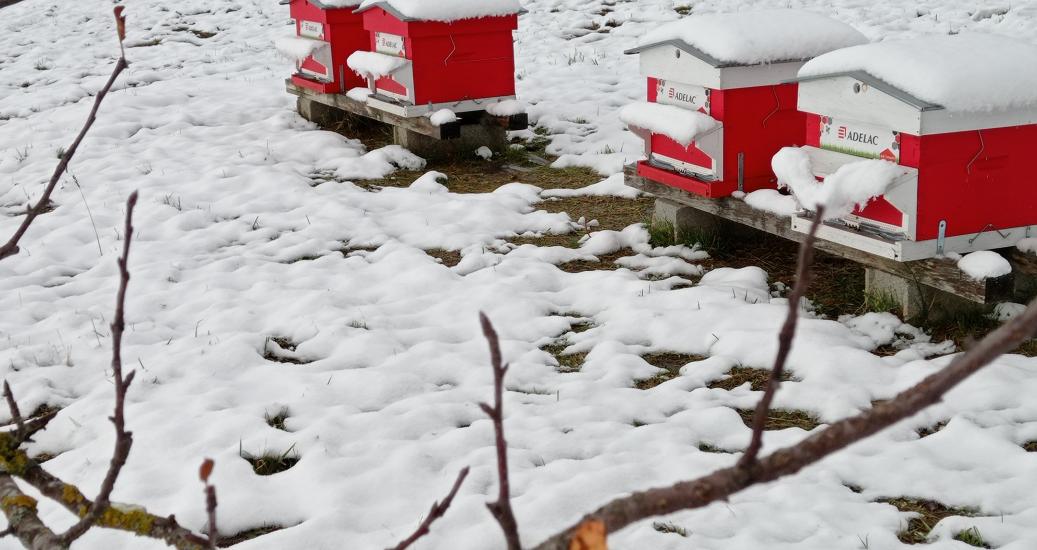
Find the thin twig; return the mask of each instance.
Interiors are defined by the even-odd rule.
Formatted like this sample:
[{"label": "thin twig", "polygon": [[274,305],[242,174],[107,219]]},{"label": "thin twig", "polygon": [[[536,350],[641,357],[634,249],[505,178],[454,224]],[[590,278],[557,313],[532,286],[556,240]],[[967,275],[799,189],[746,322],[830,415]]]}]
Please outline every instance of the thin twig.
[{"label": "thin twig", "polygon": [[450,492],[443,500],[434,503],[425,518],[414,533],[391,549],[389,550],[405,550],[417,541],[424,537],[428,534],[433,523],[444,516],[469,473],[470,467],[465,467],[459,473]]},{"label": "thin twig", "polygon": [[767,419],[776,393],[781,383],[797,329],[800,305],[812,280],[812,268],[816,235],[823,221],[824,207],[819,206],[816,213],[807,236],[801,245],[799,252],[795,284],[788,298],[788,314],[779,335],[779,345],[774,365],[763,396],[754,413],[752,427],[752,437],[749,445],[738,463],[740,468],[747,468],[756,461],[760,452]]},{"label": "thin twig", "polygon": [[214,467],[214,460],[206,458],[200,468],[199,476],[204,485],[204,491],[206,499],[206,509],[208,520],[208,541],[210,550],[215,550],[217,546],[218,533],[216,513],[217,509],[217,500],[215,487],[209,481],[211,475]]},{"label": "thin twig", "polygon": [[504,534],[508,550],[521,550],[521,546],[517,523],[511,506],[509,472],[507,456],[507,444],[505,439],[503,421],[503,401],[504,379],[509,368],[508,364],[503,364],[498,335],[486,314],[480,313],[480,320],[483,333],[489,345],[494,378],[494,393],[495,403],[493,407],[485,403],[480,404],[481,409],[491,418],[494,427],[499,485],[498,500],[486,505],[499,524]]},{"label": "thin twig", "polygon": [[[82,129],[72,144],[61,158],[42,195],[36,204],[28,208],[20,226],[5,244],[0,247],[0,260],[20,253],[19,242],[35,219],[44,212],[58,183],[70,164],[84,138],[95,122],[100,106],[120,75],[128,66],[123,49],[122,54],[117,61],[112,73],[106,85],[98,92],[92,109]],[[116,9],[117,28],[120,29],[120,48],[125,35],[125,20],[121,14],[123,7],[119,5]]]},{"label": "thin twig", "polygon": [[79,522],[62,535],[63,539],[70,543],[86,533],[109,505],[109,500],[117,480],[125,464],[132,446],[132,433],[127,431],[125,425],[125,403],[126,395],[135,375],[135,371],[131,371],[127,376],[123,376],[121,351],[125,324],[125,304],[130,275],[128,268],[129,253],[134,229],[132,222],[133,212],[138,200],[138,193],[134,191],[128,199],[126,212],[122,255],[118,261],[120,282],[116,300],[115,315],[111,326],[113,347],[111,363],[115,387],[115,409],[112,418],[116,433],[116,442],[109,468],[97,497],[88,511]]},{"label": "thin twig", "polygon": [[638,492],[611,501],[564,530],[536,546],[534,550],[569,550],[569,544],[578,527],[586,521],[597,520],[605,524],[608,532],[613,533],[641,520],[705,506],[724,499],[752,485],[769,482],[791,475],[854,443],[864,439],[941,401],[946,393],[1002,355],[1011,351],[1037,335],[1037,299],[1023,313],[986,337],[975,346],[953,360],[950,365],[892,399],[856,416],[836,422],[795,445],[772,453],[745,467],[738,465],[717,471],[699,479],[680,482],[670,486]]},{"label": "thin twig", "polygon": [[3,390],[12,418],[12,422],[16,425],[17,429],[18,439],[23,442],[27,435],[27,429],[25,423],[10,386],[8,382],[5,379],[3,386],[4,386]]},{"label": "thin twig", "polygon": [[96,224],[90,208],[87,199],[78,179],[75,175],[72,175],[72,179],[80,193],[94,232],[95,234],[95,240],[99,251],[99,255],[103,256],[104,254]]}]

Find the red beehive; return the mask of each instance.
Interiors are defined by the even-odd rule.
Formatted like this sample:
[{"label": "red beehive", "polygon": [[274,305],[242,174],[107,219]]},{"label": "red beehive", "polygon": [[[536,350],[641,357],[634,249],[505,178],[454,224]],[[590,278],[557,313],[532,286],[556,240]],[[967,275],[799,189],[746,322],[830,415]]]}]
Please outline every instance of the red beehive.
[{"label": "red beehive", "polygon": [[294,49],[303,48],[305,57],[298,60],[298,72],[291,77],[294,84],[326,94],[341,93],[353,88],[365,86],[365,81],[346,67],[346,59],[356,51],[368,49],[369,41],[368,33],[363,29],[363,17],[353,12],[361,0],[282,0],[282,4],[289,3],[291,16],[295,23],[299,43],[294,44]]},{"label": "red beehive", "polygon": [[518,15],[523,11],[517,0],[485,0],[481,2],[466,0],[366,0],[356,13],[362,14],[364,27],[369,33],[370,52],[354,55],[348,63],[355,71],[366,76],[372,94],[368,99],[368,105],[404,116],[422,116],[444,108],[457,112],[482,111],[490,104],[515,98],[515,58],[512,32],[518,28]]},{"label": "red beehive", "polygon": [[625,53],[640,55],[641,75],[648,77],[648,103],[696,111],[713,118],[717,124],[703,126],[705,132],[686,144],[649,123],[652,119],[673,120],[676,111],[641,105],[624,112],[624,121],[644,139],[647,159],[639,163],[636,170],[641,177],[708,197],[724,197],[736,192],[776,187],[769,161],[781,147],[801,142],[804,115],[796,110],[797,84],[789,83],[806,60],[831,50],[867,42],[865,37],[847,25],[813,13],[794,10],[771,10],[756,12],[689,17],[664,26],[646,36],[640,46]]},{"label": "red beehive", "polygon": [[[1033,152],[1037,147],[1037,47],[1002,37],[979,35],[930,37],[865,45],[827,54],[806,65],[801,72],[799,108],[807,114],[805,146],[815,175],[821,178],[863,158],[884,159],[902,166],[904,176],[890,183],[884,192],[842,219],[831,221],[821,228],[820,237],[895,260],[906,261],[1012,246],[1025,237],[1037,235],[1037,187],[1033,183]],[[793,221],[796,230],[806,231],[810,221],[800,216]]]}]

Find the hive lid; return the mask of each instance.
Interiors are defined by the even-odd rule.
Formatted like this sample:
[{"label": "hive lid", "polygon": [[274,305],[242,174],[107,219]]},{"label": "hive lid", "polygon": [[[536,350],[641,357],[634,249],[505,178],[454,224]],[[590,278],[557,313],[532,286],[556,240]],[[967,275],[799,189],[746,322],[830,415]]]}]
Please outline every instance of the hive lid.
[{"label": "hive lid", "polygon": [[944,35],[866,44],[828,53],[805,64],[799,72],[799,82],[844,76],[850,76],[870,84],[894,97],[923,110],[944,109],[957,112],[984,113],[1037,108],[1037,46],[1002,36],[971,33],[951,36]]},{"label": "hive lid", "polygon": [[802,10],[781,9],[725,14],[695,15],[664,25],[645,35],[637,47],[625,53],[637,53],[663,45],[673,45],[701,59],[714,67],[743,66],[807,60],[836,49],[865,44],[868,38],[848,25],[822,15]]},{"label": "hive lid", "polygon": [[[526,13],[518,0],[363,0],[356,12],[359,13],[378,7],[388,12],[401,21],[428,21],[449,22],[486,17],[496,17]],[[347,2],[355,0],[323,0],[326,1],[343,1]]]}]

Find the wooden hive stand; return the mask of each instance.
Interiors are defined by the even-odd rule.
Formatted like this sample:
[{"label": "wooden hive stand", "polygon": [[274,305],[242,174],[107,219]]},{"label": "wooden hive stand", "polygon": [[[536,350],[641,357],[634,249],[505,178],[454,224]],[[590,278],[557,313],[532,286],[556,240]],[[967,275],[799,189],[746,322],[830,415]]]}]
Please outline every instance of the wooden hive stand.
[{"label": "wooden hive stand", "polygon": [[390,126],[393,133],[393,142],[426,159],[440,159],[463,155],[473,155],[476,150],[485,145],[496,153],[503,153],[508,146],[507,132],[528,129],[528,117],[525,113],[508,116],[495,116],[483,111],[457,113],[458,120],[438,126],[433,124],[428,116],[406,117],[371,107],[365,103],[351,98],[344,94],[325,94],[295,85],[290,79],[286,82],[288,93],[298,96],[298,111],[302,117],[326,128],[341,121],[372,121]]},{"label": "wooden hive stand", "polygon": [[[899,262],[826,240],[817,240],[816,249],[855,262],[865,268],[865,291],[871,295],[884,294],[896,299],[904,319],[916,318],[920,315],[939,317],[972,306],[1030,299],[1037,290],[1037,255],[1024,253],[1014,248],[998,250],[1012,264],[1013,272],[1003,277],[979,281],[971,279],[959,270],[956,262],[943,258],[904,262]],[[655,196],[654,222],[667,222],[679,233],[690,230],[722,231],[749,228],[801,243],[806,234],[792,230],[789,218],[756,209],[737,198],[706,198],[637,176],[636,165],[626,167],[626,185]]]}]

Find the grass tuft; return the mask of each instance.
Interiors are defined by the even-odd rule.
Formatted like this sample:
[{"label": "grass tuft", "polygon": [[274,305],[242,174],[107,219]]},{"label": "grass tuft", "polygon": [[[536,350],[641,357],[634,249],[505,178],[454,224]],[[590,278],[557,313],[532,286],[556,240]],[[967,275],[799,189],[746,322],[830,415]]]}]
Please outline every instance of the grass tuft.
[{"label": "grass tuft", "polygon": [[680,374],[680,369],[685,365],[689,363],[703,360],[704,358],[696,355],[672,353],[657,353],[643,356],[644,360],[653,366],[662,370],[651,378],[635,381],[635,387],[642,390],[650,389],[658,386],[667,381],[677,378]]},{"label": "grass tuft", "polygon": [[282,407],[278,412],[272,415],[269,411],[265,415],[266,423],[271,427],[283,431],[289,431],[286,427],[285,422],[290,415],[288,407]]},{"label": "grass tuft", "polygon": [[[764,430],[769,431],[773,431],[794,428],[800,428],[806,431],[810,431],[820,425],[820,421],[814,414],[801,410],[773,409],[769,411]],[[736,410],[746,426],[751,428],[755,411],[750,409],[736,409]]]},{"label": "grass tuft", "polygon": [[960,531],[953,537],[953,539],[975,547],[988,549],[992,548],[983,538],[977,527],[973,526],[968,529]]},{"label": "grass tuft", "polygon": [[916,514],[897,535],[899,540],[906,544],[926,544],[932,529],[940,521],[946,518],[955,516],[974,517],[977,513],[975,509],[961,508],[952,508],[935,501],[901,497],[877,501],[892,505],[902,512],[906,512]]},{"label": "grass tuft", "polygon": [[[729,391],[741,386],[746,383],[750,383],[752,391],[761,391],[765,390],[771,375],[771,371],[745,367],[734,367],[725,377],[715,381],[707,386],[712,389],[721,389]],[[788,372],[784,372],[782,378],[782,382],[792,381],[793,379]]]},{"label": "grass tuft", "polygon": [[266,476],[273,475],[287,470],[293,467],[301,460],[294,444],[283,453],[274,453],[267,451],[260,455],[254,455],[239,448],[239,456],[249,462],[252,466],[254,471],[257,475]]}]

